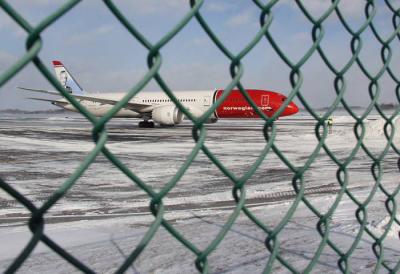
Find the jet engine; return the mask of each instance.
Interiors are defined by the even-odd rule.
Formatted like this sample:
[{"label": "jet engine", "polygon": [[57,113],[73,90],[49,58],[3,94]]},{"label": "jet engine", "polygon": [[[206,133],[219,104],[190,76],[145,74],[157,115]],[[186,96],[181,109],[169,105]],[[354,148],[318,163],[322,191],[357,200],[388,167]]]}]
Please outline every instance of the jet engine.
[{"label": "jet engine", "polygon": [[176,106],[172,105],[168,105],[164,106],[160,106],[153,109],[152,113],[152,117],[153,121],[162,125],[175,125],[181,123],[183,120],[184,115],[183,114]]}]

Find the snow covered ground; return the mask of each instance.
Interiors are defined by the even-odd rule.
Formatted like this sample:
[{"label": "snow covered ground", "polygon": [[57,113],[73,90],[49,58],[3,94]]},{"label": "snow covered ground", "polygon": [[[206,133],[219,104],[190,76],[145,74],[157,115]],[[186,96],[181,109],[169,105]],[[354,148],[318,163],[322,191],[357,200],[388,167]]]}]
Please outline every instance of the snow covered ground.
[{"label": "snow covered ground", "polygon": [[[112,274],[138,244],[155,217],[149,212],[149,197],[103,157],[99,156],[71,190],[46,215],[45,233],[95,271]],[[89,123],[78,115],[58,114],[51,117],[44,115],[9,115],[2,113],[0,119],[0,176],[39,206],[67,179],[93,147]],[[205,249],[220,230],[233,210],[232,182],[201,152],[176,186],[163,201],[166,206],[165,219],[201,250]],[[109,139],[107,146],[144,181],[157,190],[161,189],[181,166],[195,144],[191,135],[191,125],[189,121],[173,128],[138,129],[136,120],[118,119],[108,125]],[[246,184],[247,205],[258,218],[271,229],[277,226],[285,215],[295,199],[292,183],[293,172],[271,151],[256,172]],[[262,273],[270,255],[265,246],[266,234],[242,213],[217,249],[208,258],[211,273]],[[262,131],[263,121],[229,120],[207,125],[208,131],[206,145],[226,167],[239,177],[249,170],[266,144]],[[294,215],[278,236],[281,257],[300,271],[305,270],[322,240],[316,229],[319,218],[301,202]],[[161,227],[153,239],[128,272],[133,273],[197,273],[194,264],[195,256]],[[31,214],[4,191],[0,190],[0,271],[4,271],[27,243],[31,234],[26,224]],[[276,145],[296,168],[303,166],[318,143],[314,133],[315,121],[305,114],[278,120]],[[322,213],[326,213],[335,201],[340,186],[336,178],[337,166],[322,149],[318,156],[304,176],[307,199]],[[360,228],[355,215],[357,205],[345,194],[332,217],[328,238],[345,254],[351,246]],[[370,171],[373,161],[360,149],[348,168],[348,189],[361,203],[367,198],[375,183]],[[20,269],[22,273],[69,273],[80,272],[41,243]],[[328,135],[326,143],[341,163],[349,156],[357,141],[352,128],[355,120],[345,115],[335,115],[333,133]],[[361,241],[350,257],[349,264],[352,272],[369,273],[376,267],[377,259],[372,250],[373,239],[364,232]],[[390,219],[385,206],[386,197],[379,188],[367,208],[368,228],[379,237],[384,232]],[[383,132],[384,122],[376,116],[370,116],[366,125],[365,145],[377,157],[388,145]],[[400,184],[398,155],[390,148],[382,163],[382,184],[388,192],[393,192]],[[400,262],[399,226],[393,224],[384,240],[384,261],[392,267]],[[327,245],[312,273],[340,273],[337,264],[339,256]],[[273,274],[290,272],[280,262],[274,261]],[[400,119],[397,119],[394,143],[400,148]],[[400,204],[400,195],[396,195],[396,203]],[[387,271],[381,267],[382,274]]]}]

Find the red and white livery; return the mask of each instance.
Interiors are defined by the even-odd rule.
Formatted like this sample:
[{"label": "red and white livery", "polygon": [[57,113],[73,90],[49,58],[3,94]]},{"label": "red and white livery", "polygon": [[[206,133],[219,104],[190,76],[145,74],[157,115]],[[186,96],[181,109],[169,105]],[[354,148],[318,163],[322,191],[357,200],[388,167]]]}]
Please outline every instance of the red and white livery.
[{"label": "red and white livery", "polygon": [[[182,122],[184,115],[163,91],[156,92],[142,92],[132,98],[127,105],[116,114],[115,117],[135,118],[144,119],[139,124],[140,127],[154,127],[154,123],[166,126],[176,125]],[[58,79],[65,89],[69,91],[77,100],[96,116],[102,116],[114,106],[126,93],[106,93],[92,94],[85,92],[65,67],[60,61],[53,61],[53,65]],[[209,118],[208,122],[214,123],[219,119],[226,119],[230,118],[241,119],[259,118],[259,116],[253,108],[242,95],[239,90],[232,90],[222,103]],[[213,103],[221,97],[224,91],[220,89],[215,90],[195,91],[178,91],[173,93],[186,109],[196,117],[199,117],[207,111]],[[287,97],[277,92],[255,89],[247,89],[248,94],[263,113],[270,117],[274,114],[285,101]],[[48,101],[55,105],[71,111],[76,111],[74,107],[65,99],[54,100],[37,98],[29,98],[44,101]],[[294,102],[290,102],[280,116],[285,116],[292,115],[298,112],[298,108]],[[19,88],[25,90],[56,95],[60,95],[59,91],[53,91],[25,88]]]}]

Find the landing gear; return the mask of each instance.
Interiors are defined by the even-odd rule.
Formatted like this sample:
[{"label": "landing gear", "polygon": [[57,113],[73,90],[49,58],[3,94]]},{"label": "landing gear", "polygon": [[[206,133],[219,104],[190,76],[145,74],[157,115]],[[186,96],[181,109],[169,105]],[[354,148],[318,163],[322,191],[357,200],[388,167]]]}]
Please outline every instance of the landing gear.
[{"label": "landing gear", "polygon": [[139,128],[154,128],[154,122],[150,122],[145,120],[146,121],[143,121],[139,122]]}]

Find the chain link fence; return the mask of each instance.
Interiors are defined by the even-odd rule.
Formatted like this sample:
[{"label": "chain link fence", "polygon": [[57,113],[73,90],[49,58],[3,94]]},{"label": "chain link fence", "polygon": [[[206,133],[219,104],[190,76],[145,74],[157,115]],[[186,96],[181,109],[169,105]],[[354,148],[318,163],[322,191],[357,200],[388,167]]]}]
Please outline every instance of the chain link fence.
[{"label": "chain link fence", "polygon": [[[196,256],[195,265],[199,272],[205,273],[209,271],[208,256],[216,249],[237,219],[240,213],[244,213],[253,223],[265,232],[265,246],[270,254],[265,264],[264,273],[271,273],[273,265],[277,260],[291,273],[310,272],[318,261],[324,249],[329,245],[339,257],[338,266],[341,272],[348,274],[351,270],[350,259],[361,240],[363,234],[368,234],[374,241],[371,246],[377,261],[374,272],[398,273],[400,269],[400,258],[395,265],[385,262],[383,241],[394,223],[400,224],[400,220],[396,217],[400,185],[392,191],[388,191],[381,182],[382,172],[382,162],[390,149],[399,155],[400,151],[393,141],[396,129],[394,122],[400,112],[400,78],[392,63],[392,45],[400,41],[400,9],[394,7],[393,1],[388,0],[382,1],[366,0],[364,7],[365,19],[358,29],[353,29],[342,12],[339,6],[340,0],[332,0],[330,6],[319,18],[315,18],[300,0],[293,1],[312,25],[311,34],[313,43],[303,57],[297,62],[293,62],[281,48],[272,35],[270,29],[277,0],[264,1],[252,0],[253,4],[259,8],[259,30],[252,40],[237,54],[233,54],[219,39],[202,15],[203,0],[189,0],[190,10],[171,31],[153,45],[122,13],[118,6],[110,0],[103,0],[104,4],[133,37],[148,50],[147,60],[148,71],[105,116],[98,118],[93,115],[66,91],[43,63],[38,55],[43,45],[40,35],[43,31],[79,4],[79,0],[68,1],[37,25],[33,27],[9,2],[1,0],[0,7],[27,33],[26,44],[26,52],[11,68],[0,70],[0,88],[28,64],[32,62],[48,81],[83,115],[93,124],[92,135],[95,146],[76,170],[42,206],[38,207],[3,179],[0,179],[0,187],[32,213],[28,225],[33,237],[8,268],[6,273],[13,273],[24,263],[38,243],[42,242],[74,266],[84,272],[93,273],[92,269],[73,256],[44,233],[46,212],[70,190],[99,154],[103,154],[111,163],[125,174],[151,198],[150,209],[155,218],[141,241],[116,272],[121,273],[133,264],[161,226]],[[143,181],[105,146],[108,139],[106,124],[120,110],[153,78],[180,110],[193,122],[192,135],[196,144],[183,165],[161,191],[156,191]],[[215,102],[203,116],[196,118],[190,113],[175,96],[160,74],[162,49],[191,21],[196,21],[225,57],[230,60],[230,73],[232,80],[225,88],[224,95]],[[186,238],[169,222],[164,217],[165,209],[163,198],[174,188],[200,151],[204,152],[218,169],[233,182],[232,194],[237,205],[218,234],[205,249],[201,250]],[[263,131],[266,144],[256,162],[244,176],[238,177],[228,170],[206,146],[207,130],[204,124],[208,118],[224,100],[233,88],[238,88],[254,109],[265,122]],[[242,59],[262,40],[267,41],[281,59],[290,69],[289,77],[292,88],[286,101],[272,117],[268,117],[262,113],[248,95],[241,81],[243,70]],[[269,153],[275,153],[293,173],[292,185],[296,195],[288,211],[277,226],[269,227],[256,217],[245,205],[246,199],[245,193],[246,183]],[[275,120],[296,96],[306,110],[315,119],[315,135],[318,141],[318,145],[303,166],[296,168],[275,144],[276,130]],[[306,269],[298,270],[281,255],[279,247],[279,235],[297,210],[300,203],[304,203],[319,220],[316,229],[320,235],[320,243]],[[319,151],[324,151],[337,166],[337,182],[340,188],[336,195],[335,201],[327,212],[323,213],[306,198],[304,174],[316,158]],[[336,98],[327,111],[321,116],[312,108],[304,97],[301,90],[303,80],[302,67],[315,55],[319,55],[334,77],[334,88],[336,92]],[[339,160],[325,143],[328,133],[326,121],[339,105],[343,106],[349,115],[354,118],[354,134],[357,139],[357,143],[352,152],[344,161]],[[360,226],[354,241],[348,250],[343,250],[329,237],[331,218],[344,196],[350,198],[357,207],[355,214]],[[321,45],[325,36],[324,25],[334,13],[351,38],[350,48],[353,55],[342,68],[335,67]],[[373,162],[370,168],[375,183],[367,199],[361,202],[348,188],[348,168],[352,161],[360,150],[364,151]],[[361,115],[357,115],[344,98],[346,91],[346,74],[354,66],[358,67],[367,78],[370,103]],[[385,149],[378,157],[372,153],[364,143],[365,131],[365,121],[374,109],[384,120]],[[383,234],[377,235],[367,227],[367,206],[379,190],[385,195],[385,206],[390,219]],[[371,31],[381,47],[381,66],[375,74],[368,70],[360,56],[364,41],[361,36],[367,30]],[[396,109],[390,116],[386,115],[377,102],[381,91],[380,80],[386,72],[395,84]],[[384,39],[374,21],[377,11],[382,6],[386,6],[392,14],[393,33]],[[400,157],[397,164],[400,169]]]}]

